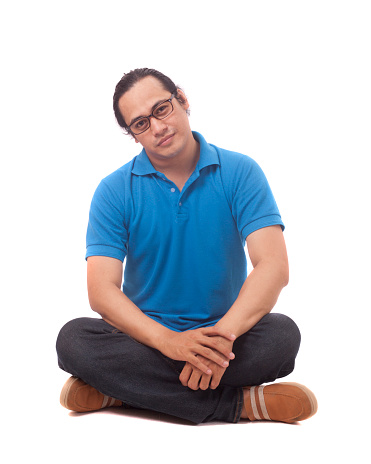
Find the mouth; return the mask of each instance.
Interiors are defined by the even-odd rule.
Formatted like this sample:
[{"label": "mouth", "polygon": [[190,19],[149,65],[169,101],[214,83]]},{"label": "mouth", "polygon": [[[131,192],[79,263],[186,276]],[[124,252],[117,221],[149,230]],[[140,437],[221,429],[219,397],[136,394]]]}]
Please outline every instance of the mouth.
[{"label": "mouth", "polygon": [[172,138],[173,138],[174,134],[169,134],[171,135],[168,135],[162,138],[157,145],[158,146],[164,146],[168,144],[168,142],[169,144]]}]

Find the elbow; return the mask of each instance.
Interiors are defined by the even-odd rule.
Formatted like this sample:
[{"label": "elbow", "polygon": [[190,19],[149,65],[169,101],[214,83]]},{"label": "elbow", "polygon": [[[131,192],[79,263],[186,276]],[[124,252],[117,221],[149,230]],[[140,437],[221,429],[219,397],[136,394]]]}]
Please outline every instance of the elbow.
[{"label": "elbow", "polygon": [[103,317],[102,311],[101,311],[99,303],[96,300],[89,292],[88,296],[89,304],[91,309],[102,317]]},{"label": "elbow", "polygon": [[116,293],[122,294],[121,290],[113,283],[109,282],[96,284],[88,282],[88,298],[91,309],[105,319],[110,315],[116,303]]},{"label": "elbow", "polygon": [[98,314],[103,318],[103,313],[101,309],[96,305],[95,305],[92,303],[90,303],[90,307],[92,310],[93,311]]},{"label": "elbow", "polygon": [[283,263],[281,271],[282,284],[282,288],[286,287],[289,283],[289,266],[287,262],[285,263]]},{"label": "elbow", "polygon": [[289,268],[288,261],[284,259],[278,259],[280,260],[276,260],[272,263],[271,261],[271,269],[274,269],[274,274],[277,285],[279,287],[282,289],[288,285],[289,281]]},{"label": "elbow", "polygon": [[90,307],[94,312],[98,314],[103,318],[104,318],[104,306],[100,297],[100,293],[97,289],[92,286],[90,288],[88,285],[88,299]]}]

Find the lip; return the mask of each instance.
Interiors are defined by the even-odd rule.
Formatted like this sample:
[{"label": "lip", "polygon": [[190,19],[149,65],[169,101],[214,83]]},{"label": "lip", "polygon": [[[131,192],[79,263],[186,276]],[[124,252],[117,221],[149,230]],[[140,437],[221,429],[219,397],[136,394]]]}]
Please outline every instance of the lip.
[{"label": "lip", "polygon": [[173,138],[174,134],[169,134],[171,135],[168,135],[162,138],[157,145],[158,146],[163,146],[167,145],[168,142]]}]

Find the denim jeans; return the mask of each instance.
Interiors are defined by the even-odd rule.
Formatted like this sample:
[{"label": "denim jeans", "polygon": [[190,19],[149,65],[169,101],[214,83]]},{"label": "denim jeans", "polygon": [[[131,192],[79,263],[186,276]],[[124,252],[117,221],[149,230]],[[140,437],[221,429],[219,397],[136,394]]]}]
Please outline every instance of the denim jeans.
[{"label": "denim jeans", "polygon": [[212,421],[239,422],[243,405],[243,387],[271,382],[292,372],[300,343],[300,332],[295,323],[287,316],[276,313],[270,313],[262,318],[255,326],[236,340],[233,346],[233,351],[236,356],[224,373],[220,385],[214,390],[191,390],[180,383],[179,376],[185,363],[168,358],[157,350],[140,343],[101,319],[91,318],[80,318],[70,321],[61,329],[57,341],[57,350],[59,367],[69,373],[80,378],[104,394],[123,401],[128,406],[165,413],[196,423]]}]

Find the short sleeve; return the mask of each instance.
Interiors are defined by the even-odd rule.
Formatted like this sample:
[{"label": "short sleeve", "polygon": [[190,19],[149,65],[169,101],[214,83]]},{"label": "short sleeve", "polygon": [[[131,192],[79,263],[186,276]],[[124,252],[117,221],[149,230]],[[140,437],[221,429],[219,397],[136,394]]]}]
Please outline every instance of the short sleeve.
[{"label": "short sleeve", "polygon": [[127,244],[128,234],[124,218],[124,200],[103,180],[99,185],[94,194],[91,204],[86,239],[87,248],[85,257],[94,256],[105,256],[118,259],[123,262],[127,253]]},{"label": "short sleeve", "polygon": [[275,200],[267,180],[262,170],[256,162],[250,158],[243,155],[240,159],[235,174],[232,201],[232,213],[235,219],[237,226],[242,238],[245,240],[248,235],[257,230],[266,227],[279,224],[284,231],[284,226]]}]

